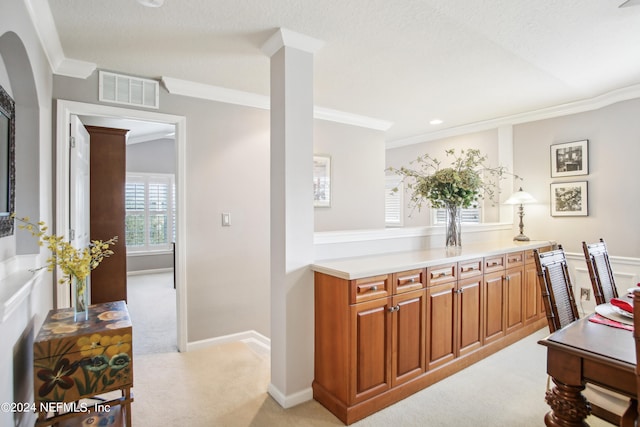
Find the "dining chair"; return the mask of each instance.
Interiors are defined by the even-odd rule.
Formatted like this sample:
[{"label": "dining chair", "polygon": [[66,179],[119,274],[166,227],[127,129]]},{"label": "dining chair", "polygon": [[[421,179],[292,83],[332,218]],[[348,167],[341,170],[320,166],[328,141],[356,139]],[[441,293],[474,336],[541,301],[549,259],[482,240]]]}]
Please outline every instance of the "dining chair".
[{"label": "dining chair", "polygon": [[[562,246],[558,244],[558,249],[545,252],[534,249],[534,259],[536,264],[538,280],[547,317],[549,329],[552,333],[579,319],[579,315],[565,254]],[[620,425],[621,419],[630,406],[630,399],[627,397],[587,382],[582,393],[590,404],[592,416],[593,415],[615,425]],[[549,377],[546,388],[549,389]]]},{"label": "dining chair", "polygon": [[613,298],[618,298],[618,294],[615,283],[613,272],[610,263],[606,244],[602,238],[596,243],[587,244],[584,240],[582,244],[591,282],[596,304],[603,304],[608,302]]}]

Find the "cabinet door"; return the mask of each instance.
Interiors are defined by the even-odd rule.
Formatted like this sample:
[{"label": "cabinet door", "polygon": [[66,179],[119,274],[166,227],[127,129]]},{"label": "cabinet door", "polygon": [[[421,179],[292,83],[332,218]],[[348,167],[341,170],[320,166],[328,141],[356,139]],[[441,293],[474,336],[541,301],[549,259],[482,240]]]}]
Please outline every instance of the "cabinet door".
[{"label": "cabinet door", "polygon": [[455,308],[455,295],[456,282],[451,282],[427,288],[427,331],[428,335],[427,342],[427,369],[431,369],[455,359],[455,343],[457,322]]},{"label": "cabinet door", "polygon": [[523,294],[523,266],[506,270],[505,277],[506,306],[506,332],[509,333],[512,331],[522,327],[524,323]]},{"label": "cabinet door", "polygon": [[393,297],[392,334],[392,366],[393,386],[403,383],[420,375],[425,372],[425,354],[426,292],[424,289],[403,294]]},{"label": "cabinet door", "polygon": [[458,353],[459,357],[483,346],[482,327],[483,314],[482,309],[482,277],[477,277],[458,282],[458,306],[459,318],[458,339],[459,346]]},{"label": "cabinet door", "polygon": [[352,319],[351,332],[351,368],[350,373],[351,391],[349,404],[354,404],[360,402],[389,389],[391,382],[391,298],[383,298],[356,304],[351,306]]},{"label": "cabinet door", "polygon": [[505,298],[503,272],[488,274],[484,276],[485,312],[485,329],[484,334],[485,344],[501,338],[505,335]]}]

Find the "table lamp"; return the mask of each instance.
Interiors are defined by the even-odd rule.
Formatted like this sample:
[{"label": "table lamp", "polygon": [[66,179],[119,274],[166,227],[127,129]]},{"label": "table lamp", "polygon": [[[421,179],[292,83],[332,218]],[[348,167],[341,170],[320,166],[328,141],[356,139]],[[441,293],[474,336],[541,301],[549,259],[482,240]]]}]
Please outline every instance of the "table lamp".
[{"label": "table lamp", "polygon": [[518,211],[519,219],[519,235],[515,236],[513,240],[516,241],[530,241],[529,237],[523,234],[523,230],[524,226],[523,221],[524,211],[523,204],[532,203],[536,202],[535,198],[528,193],[524,191],[520,188],[517,192],[514,193],[503,203],[513,205],[519,205]]}]

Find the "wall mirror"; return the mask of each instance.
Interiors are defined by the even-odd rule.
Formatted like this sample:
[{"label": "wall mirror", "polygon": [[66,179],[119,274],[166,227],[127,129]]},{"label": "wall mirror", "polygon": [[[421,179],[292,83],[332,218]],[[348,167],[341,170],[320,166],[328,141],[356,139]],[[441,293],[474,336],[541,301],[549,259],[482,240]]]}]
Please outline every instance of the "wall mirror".
[{"label": "wall mirror", "polygon": [[14,101],[1,85],[0,88],[0,237],[8,236],[13,234],[14,226],[14,222],[10,215],[14,212],[15,200],[15,105]]}]

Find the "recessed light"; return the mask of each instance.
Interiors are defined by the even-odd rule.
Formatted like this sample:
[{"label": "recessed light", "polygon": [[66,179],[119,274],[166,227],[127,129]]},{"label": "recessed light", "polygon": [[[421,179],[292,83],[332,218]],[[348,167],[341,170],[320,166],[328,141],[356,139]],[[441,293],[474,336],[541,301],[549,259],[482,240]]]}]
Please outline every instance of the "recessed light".
[{"label": "recessed light", "polygon": [[429,122],[431,125],[435,125],[442,124],[443,122],[443,120],[439,119],[434,119]]}]

